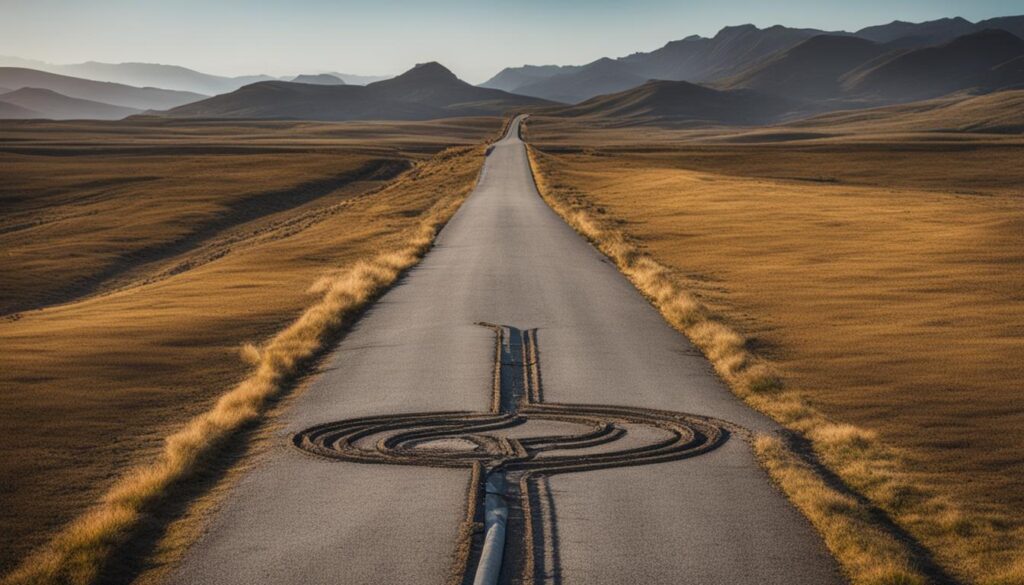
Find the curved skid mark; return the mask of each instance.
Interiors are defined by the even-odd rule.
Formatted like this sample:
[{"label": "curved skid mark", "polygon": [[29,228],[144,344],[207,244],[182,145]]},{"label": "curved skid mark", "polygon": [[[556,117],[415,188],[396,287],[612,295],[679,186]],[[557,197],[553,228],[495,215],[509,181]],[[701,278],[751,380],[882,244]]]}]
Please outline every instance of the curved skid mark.
[{"label": "curved skid mark", "polygon": [[[293,435],[292,443],[301,450],[325,458],[358,463],[409,465],[473,469],[466,514],[456,548],[450,583],[561,582],[555,504],[547,478],[552,475],[675,461],[704,454],[723,444],[737,427],[712,418],[669,411],[625,406],[543,403],[535,329],[522,330],[507,326],[478,323],[495,331],[496,339],[493,394],[490,412],[452,411],[359,417],[315,426]],[[508,430],[537,421],[553,421],[583,427],[579,433],[545,434],[519,438],[504,435]],[[653,433],[629,433],[638,426],[658,431]],[[505,545],[506,533],[513,538],[513,545]]]}]

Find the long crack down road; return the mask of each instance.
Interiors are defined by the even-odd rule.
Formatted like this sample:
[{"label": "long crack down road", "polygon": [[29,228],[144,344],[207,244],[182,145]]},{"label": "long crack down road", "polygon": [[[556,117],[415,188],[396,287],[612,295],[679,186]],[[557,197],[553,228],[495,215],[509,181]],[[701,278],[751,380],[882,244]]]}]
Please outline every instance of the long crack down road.
[{"label": "long crack down road", "polygon": [[245,473],[172,577],[174,583],[259,584],[379,584],[548,583],[789,585],[842,583],[838,568],[809,524],[770,483],[745,441],[751,431],[778,431],[772,422],[742,404],[719,381],[704,358],[654,310],[621,274],[545,205],[537,194],[519,133],[520,117],[490,152],[476,189],[440,235],[432,252],[369,310],[343,339],[321,374],[294,402],[272,444]]}]

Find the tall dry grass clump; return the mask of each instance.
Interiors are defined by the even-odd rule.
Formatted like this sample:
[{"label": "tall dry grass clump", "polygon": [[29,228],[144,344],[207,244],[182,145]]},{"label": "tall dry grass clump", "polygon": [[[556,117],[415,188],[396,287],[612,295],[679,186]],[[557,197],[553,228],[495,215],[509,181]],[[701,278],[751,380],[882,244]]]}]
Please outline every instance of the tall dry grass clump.
[{"label": "tall dry grass clump", "polygon": [[[437,232],[452,215],[471,190],[471,184],[460,192],[447,194],[425,211],[400,248],[380,253],[370,259],[359,261],[336,275],[323,277],[310,290],[321,297],[293,322],[260,347],[251,344],[243,348],[243,358],[254,365],[254,372],[220,398],[211,409],[195,417],[180,430],[166,439],[164,448],[155,461],[133,469],[115,483],[97,506],[67,526],[42,550],[27,559],[3,581],[6,585],[39,584],[89,584],[97,581],[117,552],[144,520],[151,509],[169,496],[176,485],[195,473],[242,429],[258,421],[272,400],[282,394],[313,360],[325,350],[330,342],[364,307],[392,284],[402,272],[417,263],[431,246]],[[456,156],[483,156],[482,148],[470,149],[449,149],[435,158],[442,160]]]},{"label": "tall dry grass clump", "polygon": [[[728,325],[681,285],[671,269],[641,251],[624,232],[600,217],[580,194],[564,184],[549,184],[544,167],[552,162],[545,154],[529,146],[529,158],[538,190],[545,201],[571,225],[617,265],[621,272],[642,292],[673,326],[682,332],[706,355],[720,377],[749,404],[809,440],[814,454],[799,456],[775,439],[760,438],[755,446],[763,464],[785,493],[822,533],[824,540],[852,582],[866,585],[927,583],[908,546],[892,536],[886,526],[872,520],[869,507],[824,481],[807,457],[820,461],[839,476],[849,488],[869,499],[871,503],[902,523],[931,530],[937,518],[961,519],[952,503],[927,495],[901,472],[897,454],[882,444],[874,433],[849,425],[832,422],[794,391],[786,389],[781,376],[769,362],[752,353],[745,337]],[[956,530],[955,522],[942,529]]]},{"label": "tall dry grass clump", "polygon": [[928,581],[914,566],[904,544],[872,520],[872,510],[852,495],[842,493],[830,487],[813,468],[787,448],[779,438],[761,434],[754,440],[754,449],[758,459],[776,483],[793,503],[811,522],[822,536],[828,548],[840,562],[854,583],[866,585],[922,585]]}]

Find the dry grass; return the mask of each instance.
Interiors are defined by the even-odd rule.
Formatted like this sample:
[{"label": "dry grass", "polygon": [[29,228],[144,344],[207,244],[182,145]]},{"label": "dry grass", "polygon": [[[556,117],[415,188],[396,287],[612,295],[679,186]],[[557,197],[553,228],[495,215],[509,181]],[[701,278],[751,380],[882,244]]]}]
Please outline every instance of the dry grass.
[{"label": "dry grass", "polygon": [[926,583],[925,578],[913,568],[913,562],[904,545],[871,520],[872,510],[851,496],[840,492],[826,484],[815,470],[797,457],[776,437],[760,436],[755,440],[754,448],[759,460],[773,479],[824,537],[827,546],[848,571],[854,583],[866,585],[912,585]]},{"label": "dry grass", "polygon": [[[102,497],[104,503],[62,531],[47,552],[23,565],[18,582],[46,577],[85,582],[101,566],[97,563],[147,511],[165,488],[185,475],[236,430],[250,422],[313,351],[315,345],[421,252],[434,230],[470,190],[483,159],[482,149],[450,150],[430,158],[426,138],[413,131],[416,152],[393,146],[406,140],[396,128],[390,140],[372,145],[384,159],[404,159],[415,167],[384,187],[379,179],[348,182],[304,204],[228,226],[203,242],[139,269],[125,285],[64,304],[22,313],[19,319],[0,322],[0,378],[5,388],[0,418],[4,427],[2,485],[5,507],[0,519],[4,565],[12,563]],[[500,124],[494,118],[485,126],[464,128],[447,136],[437,127],[431,148],[436,152],[446,144],[485,140]],[[280,166],[278,180],[302,181],[308,165]],[[238,358],[246,340],[271,338],[269,342],[242,350],[255,368]],[[319,159],[294,143],[295,157],[321,161],[328,174],[328,158]],[[344,169],[348,146],[330,152]],[[128,479],[118,479],[126,470],[140,464]],[[345,125],[337,124],[330,131],[343,136]],[[300,141],[289,129],[288,143]]]},{"label": "dry grass", "polygon": [[[59,157],[0,154],[0,161],[9,177],[0,188],[0,203],[5,211],[0,223],[0,270],[13,276],[0,283],[0,315],[68,302],[155,278],[160,272],[182,264],[182,252],[192,252],[229,229],[273,215],[333,203],[365,190],[368,182],[380,182],[407,169],[410,161],[400,156],[388,158],[343,151],[300,153],[254,153],[245,155],[189,154],[154,155],[132,154],[123,156],[93,155]],[[173,266],[166,260],[174,256]]]},{"label": "dry grass", "polygon": [[380,254],[371,260],[358,262],[338,276],[320,278],[310,291],[322,295],[320,300],[308,309],[292,324],[261,347],[246,345],[246,355],[256,364],[254,373],[220,398],[211,410],[194,418],[180,431],[168,437],[163,451],[154,463],[133,469],[113,486],[100,505],[62,531],[45,551],[31,558],[8,579],[12,583],[93,583],[111,554],[154,502],[167,495],[169,487],[195,471],[197,465],[235,432],[260,417],[268,400],[281,392],[306,363],[324,348],[324,342],[361,308],[395,280],[400,273],[414,264],[428,249],[438,228],[453,212],[462,198],[451,196],[441,201],[429,211],[402,249]]},{"label": "dry grass", "polygon": [[[687,335],[708,358],[718,374],[741,396],[756,407],[793,428],[815,432],[818,452],[843,444],[844,433],[794,393],[784,391],[781,378],[769,363],[747,350],[747,339],[719,320],[705,305],[675,282],[671,270],[638,249],[623,232],[602,221],[579,199],[572,201],[547,183],[544,156],[531,148],[530,155],[540,194],[566,221],[607,255],[634,284],[660,310],[667,321]],[[826,487],[822,480],[803,467],[796,465],[791,454],[782,456],[779,444],[760,441],[759,453],[779,484],[822,533],[828,546],[853,582],[859,584],[877,584],[922,583],[924,578],[909,564],[907,552],[875,526],[866,532],[863,509],[851,503],[850,498]]]},{"label": "dry grass", "polygon": [[[974,583],[1021,582],[1009,567],[1021,556],[1024,535],[1018,510],[1024,440],[1020,406],[1013,398],[1024,362],[1019,277],[1022,211],[1014,186],[1021,166],[1000,166],[1020,157],[1020,147],[971,137],[963,143],[856,144],[684,145],[687,136],[676,134],[674,147],[655,146],[624,129],[603,143],[581,130],[580,147],[566,126],[529,130],[553,145],[549,153],[531,152],[541,192],[576,228],[595,242],[654,303],[709,356],[722,377],[748,402],[810,439],[818,459],[927,546],[948,570]],[[878,582],[873,572],[881,560],[858,543],[857,508],[836,508],[847,520],[817,524],[842,564],[857,581]],[[814,520],[811,509],[829,510],[827,493],[818,506],[791,491],[790,496]],[[811,484],[773,472],[782,487]],[[902,571],[908,552],[889,560]],[[937,189],[932,175],[945,176],[944,190]],[[983,189],[984,198],[953,192]],[[832,180],[814,180],[823,169]],[[934,388],[956,389],[943,397]]]}]

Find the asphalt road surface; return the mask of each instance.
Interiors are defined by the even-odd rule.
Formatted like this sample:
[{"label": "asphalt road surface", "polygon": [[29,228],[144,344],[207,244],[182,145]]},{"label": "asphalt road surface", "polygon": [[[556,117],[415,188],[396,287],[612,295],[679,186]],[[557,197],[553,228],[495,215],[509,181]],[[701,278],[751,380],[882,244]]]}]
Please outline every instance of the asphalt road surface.
[{"label": "asphalt road surface", "polygon": [[[611,264],[547,208],[536,192],[516,122],[489,155],[476,190],[440,234],[433,250],[360,319],[329,359],[324,371],[293,403],[274,442],[233,489],[173,576],[174,583],[249,584],[443,584],[450,576],[460,524],[465,519],[469,469],[351,462],[313,456],[294,447],[291,436],[314,425],[363,416],[442,411],[490,411],[495,383],[495,330],[477,324],[483,321],[535,332],[544,402],[624,406],[711,417],[735,428],[773,432],[775,424],[742,404],[718,381],[706,360],[649,305]],[[550,583],[788,585],[842,583],[838,569],[811,526],[770,483],[740,432],[733,432],[716,447],[679,460],[543,476],[549,547],[533,577]],[[639,444],[663,431],[627,427],[622,444]],[[557,422],[537,423],[538,433],[556,432]],[[514,542],[506,543],[506,563],[516,563]],[[433,448],[472,448],[453,440]],[[502,580],[518,580],[515,571],[504,570]]]}]

